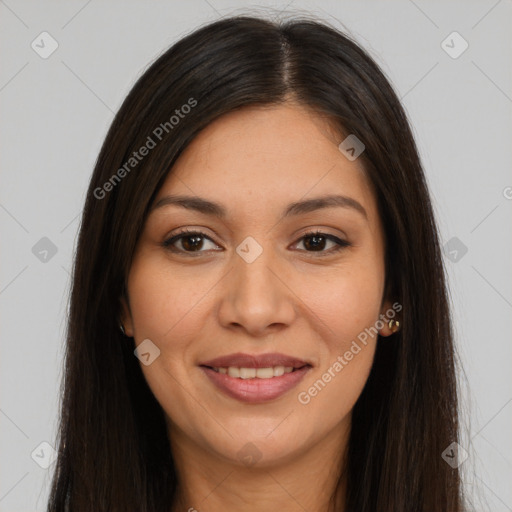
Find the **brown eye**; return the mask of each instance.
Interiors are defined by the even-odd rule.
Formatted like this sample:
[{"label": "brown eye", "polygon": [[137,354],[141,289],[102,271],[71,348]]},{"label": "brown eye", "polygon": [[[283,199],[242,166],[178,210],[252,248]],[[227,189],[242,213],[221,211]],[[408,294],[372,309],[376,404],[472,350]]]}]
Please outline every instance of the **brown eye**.
[{"label": "brown eye", "polygon": [[[198,231],[183,230],[162,243],[162,246],[173,252],[188,254],[206,252],[204,249],[205,240],[209,241],[217,247],[211,239],[205,233]],[[335,236],[318,231],[307,233],[300,238],[305,248],[300,250],[311,253],[317,253],[321,256],[331,254],[351,245],[350,243]],[[326,250],[326,247],[330,241],[334,246]],[[181,247],[176,245],[180,243]]]},{"label": "brown eye", "polygon": [[[326,253],[328,254],[339,251],[345,247],[350,246],[349,242],[342,240],[335,236],[318,231],[307,233],[299,240],[304,240],[303,244],[306,249],[306,252],[317,252],[322,254]],[[324,250],[328,242],[331,242],[336,245],[330,250]]]},{"label": "brown eye", "polygon": [[[213,243],[213,242],[205,233],[198,231],[192,231],[184,230],[162,243],[164,247],[174,252],[183,252],[187,253],[196,252],[203,252],[204,241],[208,240]],[[176,242],[181,242],[181,248],[175,246]]]}]

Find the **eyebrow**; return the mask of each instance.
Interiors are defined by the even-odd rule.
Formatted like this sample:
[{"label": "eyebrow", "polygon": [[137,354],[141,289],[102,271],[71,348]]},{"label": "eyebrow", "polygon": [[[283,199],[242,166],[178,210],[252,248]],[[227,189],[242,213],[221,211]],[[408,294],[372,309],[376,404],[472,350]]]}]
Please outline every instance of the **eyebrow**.
[{"label": "eyebrow", "polygon": [[[366,219],[368,219],[367,213],[364,207],[356,200],[347,196],[339,195],[327,195],[319,197],[291,203],[286,207],[281,217],[282,220],[287,217],[299,215],[326,208],[333,207],[339,207],[352,209],[358,212]],[[191,210],[197,211],[203,214],[214,216],[224,220],[227,216],[227,210],[221,205],[206,199],[195,196],[179,195],[166,195],[159,200],[150,208],[150,213],[162,207],[169,205],[176,205]]]}]

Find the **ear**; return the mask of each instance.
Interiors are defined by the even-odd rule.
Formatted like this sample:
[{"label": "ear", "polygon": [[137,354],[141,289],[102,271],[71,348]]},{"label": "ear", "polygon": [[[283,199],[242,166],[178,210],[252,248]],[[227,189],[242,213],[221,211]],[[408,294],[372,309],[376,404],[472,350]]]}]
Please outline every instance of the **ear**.
[{"label": "ear", "polygon": [[387,337],[395,333],[389,327],[389,321],[392,319],[399,321],[398,311],[402,310],[393,308],[393,305],[390,300],[387,299],[383,301],[379,318],[382,321],[383,325],[379,330],[379,335],[383,337]]},{"label": "ear", "polygon": [[122,325],[124,329],[125,333],[127,337],[133,337],[134,335],[133,325],[133,321],[128,299],[127,298],[125,293],[123,293],[120,298],[121,309],[121,313],[119,321]]}]

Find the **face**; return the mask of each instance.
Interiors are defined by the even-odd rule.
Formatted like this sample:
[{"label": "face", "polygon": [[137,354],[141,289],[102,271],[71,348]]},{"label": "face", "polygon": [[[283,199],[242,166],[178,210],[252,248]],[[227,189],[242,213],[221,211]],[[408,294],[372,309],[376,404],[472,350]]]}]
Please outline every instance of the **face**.
[{"label": "face", "polygon": [[[251,455],[267,465],[293,459],[325,439],[339,439],[348,432],[352,409],[369,375],[377,341],[374,326],[392,305],[384,299],[384,238],[374,195],[359,158],[350,162],[337,147],[343,138],[333,132],[325,120],[303,107],[288,104],[279,106],[249,107],[223,116],[203,130],[182,153],[158,193],[137,246],[127,281],[127,301],[123,301],[123,322],[126,332],[146,354],[143,374],[166,415],[171,441],[240,465]],[[196,201],[181,204],[171,201],[170,196],[188,196]],[[326,196],[341,196],[330,203],[311,202]],[[387,324],[378,323],[380,335],[389,335]]]}]

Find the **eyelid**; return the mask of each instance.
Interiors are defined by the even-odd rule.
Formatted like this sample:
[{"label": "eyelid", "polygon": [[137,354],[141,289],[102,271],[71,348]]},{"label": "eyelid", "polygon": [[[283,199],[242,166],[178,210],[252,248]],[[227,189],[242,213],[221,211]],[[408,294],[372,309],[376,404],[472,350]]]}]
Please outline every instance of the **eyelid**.
[{"label": "eyelid", "polygon": [[161,244],[164,248],[171,251],[171,252],[188,255],[192,256],[202,254],[200,253],[210,252],[210,250],[206,251],[184,251],[173,247],[173,244],[183,238],[194,235],[199,236],[210,241],[216,245],[219,246],[211,236],[206,233],[201,229],[189,228],[182,228],[176,232],[169,235],[165,239]]},{"label": "eyelid", "polygon": [[[296,246],[304,239],[316,236],[320,236],[325,239],[334,243],[335,247],[328,250],[315,251],[297,250],[301,253],[305,253],[322,257],[338,253],[343,249],[352,245],[347,239],[338,237],[322,228],[308,228],[304,233],[298,234],[292,246]],[[161,245],[172,252],[193,257],[201,255],[201,253],[208,253],[212,250],[186,251],[173,247],[173,244],[183,238],[194,235],[207,239],[218,246],[214,239],[199,228],[181,228],[178,232],[170,234]]]}]

